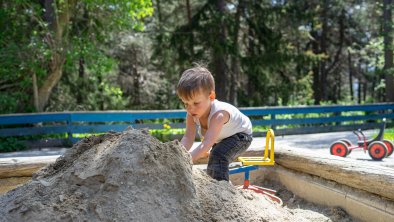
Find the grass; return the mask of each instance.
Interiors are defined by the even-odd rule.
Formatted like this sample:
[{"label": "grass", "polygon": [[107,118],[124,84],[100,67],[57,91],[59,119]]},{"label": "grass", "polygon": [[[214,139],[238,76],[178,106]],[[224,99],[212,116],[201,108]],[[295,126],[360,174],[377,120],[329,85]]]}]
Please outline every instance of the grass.
[{"label": "grass", "polygon": [[385,139],[389,140],[394,141],[394,128],[389,128],[391,129],[386,129],[384,135],[384,139]]}]

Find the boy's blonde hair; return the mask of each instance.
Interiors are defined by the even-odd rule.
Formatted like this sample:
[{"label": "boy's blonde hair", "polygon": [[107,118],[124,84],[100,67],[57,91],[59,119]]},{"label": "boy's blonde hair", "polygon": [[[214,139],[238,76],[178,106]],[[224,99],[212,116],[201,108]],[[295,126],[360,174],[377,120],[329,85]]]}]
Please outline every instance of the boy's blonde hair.
[{"label": "boy's blonde hair", "polygon": [[215,90],[215,86],[214,79],[212,75],[209,70],[200,66],[196,66],[198,67],[190,68],[183,72],[177,86],[177,93],[180,98],[188,99],[192,99],[196,93],[202,92],[208,95]]}]

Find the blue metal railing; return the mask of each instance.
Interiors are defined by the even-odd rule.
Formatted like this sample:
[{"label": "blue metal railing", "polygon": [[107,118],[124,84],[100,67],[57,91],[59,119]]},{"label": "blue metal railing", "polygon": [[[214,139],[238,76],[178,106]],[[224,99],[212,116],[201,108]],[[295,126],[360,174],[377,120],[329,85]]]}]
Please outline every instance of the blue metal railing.
[{"label": "blue metal railing", "polygon": [[[74,134],[88,134],[101,133],[111,131],[123,131],[129,126],[136,128],[163,129],[163,120],[174,129],[184,128],[186,112],[182,110],[165,110],[147,111],[113,111],[79,112],[39,113],[23,114],[16,114],[0,115],[0,137],[19,136],[26,136],[48,134],[68,134],[68,140],[75,142],[79,138],[75,138]],[[262,126],[266,128],[274,128],[276,135],[297,134],[353,130],[359,128],[366,129],[376,127],[376,125],[381,119],[386,118],[388,124],[394,124],[394,103],[382,103],[380,104],[358,105],[307,106],[287,107],[271,107],[239,108],[243,113],[250,117],[254,126]],[[266,132],[254,132],[255,136],[262,136]]]}]

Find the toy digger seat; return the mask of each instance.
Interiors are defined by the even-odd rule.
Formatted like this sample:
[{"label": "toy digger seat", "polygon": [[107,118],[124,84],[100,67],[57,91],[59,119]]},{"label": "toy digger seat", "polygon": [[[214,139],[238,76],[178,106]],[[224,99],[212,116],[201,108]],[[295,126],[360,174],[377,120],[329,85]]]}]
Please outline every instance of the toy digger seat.
[{"label": "toy digger seat", "polygon": [[274,136],[275,138],[274,132],[271,128],[267,131],[266,138],[266,144],[263,157],[239,157],[238,160],[243,163],[241,164],[244,166],[248,166],[252,165],[263,166],[263,165],[267,166],[271,165],[271,166],[275,164],[274,157]]}]

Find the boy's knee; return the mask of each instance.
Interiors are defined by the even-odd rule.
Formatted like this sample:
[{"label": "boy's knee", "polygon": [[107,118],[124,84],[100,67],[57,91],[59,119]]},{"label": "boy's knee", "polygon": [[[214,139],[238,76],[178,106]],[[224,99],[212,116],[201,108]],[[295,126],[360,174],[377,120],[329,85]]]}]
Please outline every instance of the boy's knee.
[{"label": "boy's knee", "polygon": [[225,159],[225,154],[218,149],[212,149],[210,153],[210,158],[215,159],[221,160]]},{"label": "boy's knee", "polygon": [[207,168],[207,174],[212,178],[219,181],[224,180],[229,181],[229,176],[227,171],[227,173],[222,170],[215,168]]},{"label": "boy's knee", "polygon": [[228,160],[224,158],[224,159],[213,158],[209,160],[207,168],[207,174],[214,179],[219,180],[217,181],[224,180],[228,181],[229,179],[229,167],[228,169],[229,164]]}]

